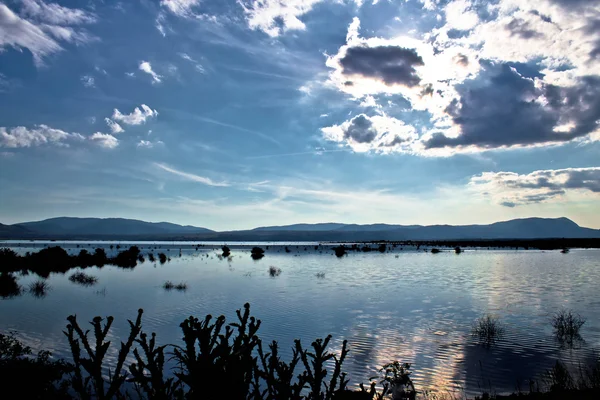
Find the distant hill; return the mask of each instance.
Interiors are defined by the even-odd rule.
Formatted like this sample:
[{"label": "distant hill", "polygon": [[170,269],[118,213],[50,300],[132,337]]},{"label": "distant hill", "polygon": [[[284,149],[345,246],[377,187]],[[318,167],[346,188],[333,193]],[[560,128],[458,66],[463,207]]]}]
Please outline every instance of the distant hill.
[{"label": "distant hill", "polygon": [[163,236],[213,233],[213,231],[205,228],[190,226],[185,226],[164,222],[155,223],[129,219],[115,218],[83,218],[59,217],[33,222],[28,222],[12,225],[1,225],[0,230],[0,238],[53,238],[57,239],[78,238],[109,238],[139,236]]},{"label": "distant hill", "polygon": [[391,241],[414,240],[485,240],[508,239],[541,239],[570,238],[581,239],[600,238],[600,230],[581,227],[567,218],[532,218],[518,219],[485,225],[434,225],[430,226],[377,224],[362,225],[337,223],[302,224],[260,227],[250,230],[239,231],[217,232],[205,228],[178,225],[164,222],[152,223],[142,221],[116,218],[103,219],[95,218],[70,218],[65,217],[11,225],[0,225],[0,239],[29,239],[36,238],[59,239],[100,239],[163,240],[268,241],[371,241],[384,240]]}]

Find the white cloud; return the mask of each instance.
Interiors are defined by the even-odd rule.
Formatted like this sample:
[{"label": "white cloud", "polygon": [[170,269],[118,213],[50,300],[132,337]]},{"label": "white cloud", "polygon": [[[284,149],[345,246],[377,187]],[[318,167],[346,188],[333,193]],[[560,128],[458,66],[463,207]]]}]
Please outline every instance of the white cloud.
[{"label": "white cloud", "polygon": [[215,182],[209,178],[189,173],[177,170],[164,164],[158,163],[154,163],[155,166],[162,170],[183,178],[189,181],[196,182],[211,186],[224,187],[230,186],[227,182]]},{"label": "white cloud", "polygon": [[139,125],[145,123],[147,119],[158,116],[158,112],[152,109],[143,103],[141,106],[134,109],[132,113],[128,114],[122,114],[119,110],[115,108],[112,116],[112,120],[122,122],[129,125]]},{"label": "white cloud", "polygon": [[106,134],[98,132],[88,138],[99,146],[108,149],[115,149],[119,144],[119,140],[115,137],[109,134]]},{"label": "white cloud", "polygon": [[380,153],[403,152],[411,152],[418,135],[414,128],[397,119],[383,115],[378,115],[371,117],[361,114],[339,125],[322,128],[323,137],[327,140],[339,143],[347,146],[356,152],[373,152]]},{"label": "white cloud", "polygon": [[91,88],[95,87],[95,80],[93,76],[87,75],[83,75],[80,79],[82,83],[85,87]]},{"label": "white cloud", "polygon": [[526,174],[520,174],[512,172],[485,172],[470,179],[469,186],[470,190],[481,195],[485,198],[489,198],[496,203],[511,208],[523,205],[565,200],[583,200],[587,199],[596,200],[600,199],[600,167],[592,167],[590,168],[572,168],[553,170],[541,170]]},{"label": "white cloud", "polygon": [[164,142],[158,140],[155,142],[150,141],[146,140],[140,140],[137,144],[136,146],[140,148],[152,148],[155,146],[164,145]]},{"label": "white cloud", "polygon": [[275,37],[289,30],[305,30],[305,24],[298,18],[312,10],[314,5],[325,0],[239,0],[238,2],[243,8],[247,18],[248,26],[252,29],[257,29],[261,30],[270,36]]},{"label": "white cloud", "polygon": [[446,6],[444,10],[446,18],[446,24],[450,29],[465,30],[469,30],[475,27],[480,22],[477,13],[472,8],[471,2],[467,0],[455,0]]},{"label": "white cloud", "polygon": [[145,61],[141,61],[139,65],[139,70],[140,70],[150,75],[152,78],[153,83],[160,83],[161,81],[162,76],[154,72],[150,63],[150,62]]},{"label": "white cloud", "polygon": [[121,133],[124,132],[124,129],[117,123],[109,118],[105,118],[105,121],[108,126],[113,134]]},{"label": "white cloud", "polygon": [[78,44],[87,42],[96,39],[83,31],[65,25],[73,24],[90,23],[95,21],[95,16],[82,10],[63,7],[53,3],[49,4],[39,1],[27,1],[22,2],[22,18],[4,4],[0,3],[0,51],[5,47],[12,47],[16,49],[27,49],[32,53],[35,66],[41,66],[45,57],[62,50],[59,41]]},{"label": "white cloud", "polygon": [[59,129],[55,129],[43,124],[37,125],[30,129],[20,126],[12,128],[0,127],[0,147],[13,148],[28,147],[32,147],[49,144],[68,146],[65,142],[69,140],[82,140],[83,136],[78,133],[69,133]]},{"label": "white cloud", "polygon": [[93,23],[97,21],[97,17],[92,13],[79,9],[73,9],[61,6],[55,3],[51,3],[47,4],[39,0],[21,0],[23,5],[22,12],[25,17],[33,17],[39,20],[50,24],[59,25],[75,25],[80,24]]},{"label": "white cloud", "polygon": [[189,17],[193,15],[193,9],[200,4],[200,0],[161,0],[160,4],[172,13],[180,17]]},{"label": "white cloud", "polygon": [[135,75],[135,73],[133,72],[127,72],[124,74],[128,77],[134,77]]}]

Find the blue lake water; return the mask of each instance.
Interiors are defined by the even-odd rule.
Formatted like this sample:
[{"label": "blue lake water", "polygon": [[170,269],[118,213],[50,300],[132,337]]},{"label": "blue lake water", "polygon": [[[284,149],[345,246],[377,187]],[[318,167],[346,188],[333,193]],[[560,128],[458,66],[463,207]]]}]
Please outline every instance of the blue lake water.
[{"label": "blue lake water", "polygon": [[[348,339],[351,352],[345,366],[354,384],[367,381],[381,365],[394,360],[412,363],[413,377],[418,388],[479,394],[484,390],[500,393],[529,388],[528,379],[542,380],[544,372],[560,359],[574,368],[597,359],[600,348],[600,250],[573,250],[567,255],[558,251],[512,250],[467,250],[459,255],[449,250],[438,254],[399,248],[387,253],[350,253],[342,258],[336,258],[328,245],[315,252],[313,243],[290,244],[290,253],[270,243],[265,257],[257,261],[251,260],[249,246],[233,246],[230,260],[219,257],[218,245],[208,244],[197,249],[189,243],[152,243],[154,254],[162,250],[172,258],[165,264],[146,262],[131,270],[111,266],[84,269],[86,273],[98,277],[98,284],[85,288],[69,281],[68,277],[78,269],[63,274],[52,274],[48,279],[51,289],[45,298],[36,298],[27,293],[15,298],[0,299],[0,331],[14,330],[22,340],[35,349],[51,349],[56,356],[70,358],[68,346],[63,332],[68,314],[77,314],[79,321],[89,321],[96,315],[116,317],[112,332],[114,338],[124,339],[128,332],[127,319],[134,319],[139,308],[144,308],[143,327],[146,332],[155,331],[161,343],[180,343],[179,323],[189,316],[226,315],[232,323],[237,309],[250,302],[252,314],[263,321],[259,335],[266,341],[279,340],[284,358],[290,355],[294,337],[309,345],[315,338],[333,334],[333,349],[339,349],[343,339]],[[553,335],[550,317],[561,308],[570,308],[588,319],[581,331],[582,340],[572,348],[560,344]],[[485,314],[497,315],[506,330],[504,336],[490,348],[481,345],[471,333],[474,320]],[[60,245],[76,253],[82,248],[108,247],[106,243],[13,243],[0,243],[21,252],[38,250],[45,245]],[[187,283],[187,292],[165,291],[162,286],[166,280]],[[25,287],[39,277],[31,275],[19,276],[19,284]],[[280,276],[272,277],[267,272],[271,265],[282,269]],[[141,243],[143,253],[149,252],[150,243]]]}]

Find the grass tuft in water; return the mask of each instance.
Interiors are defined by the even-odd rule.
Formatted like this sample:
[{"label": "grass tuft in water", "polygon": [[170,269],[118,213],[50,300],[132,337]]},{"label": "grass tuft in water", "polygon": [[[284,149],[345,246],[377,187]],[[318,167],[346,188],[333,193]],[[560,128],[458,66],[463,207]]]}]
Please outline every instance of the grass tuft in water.
[{"label": "grass tuft in water", "polygon": [[587,320],[571,310],[563,309],[555,314],[552,318],[552,324],[556,337],[560,340],[571,340],[580,336],[579,332],[581,328]]},{"label": "grass tuft in water", "polygon": [[282,271],[280,268],[274,266],[270,266],[268,272],[271,277],[276,277],[280,275]]},{"label": "grass tuft in water", "polygon": [[478,338],[481,343],[489,346],[493,344],[503,336],[504,332],[504,328],[500,322],[498,318],[492,315],[488,314],[479,318],[473,325],[472,334],[474,337]]},{"label": "grass tuft in water", "polygon": [[97,283],[98,282],[98,278],[94,276],[85,274],[86,273],[81,272],[77,272],[73,274],[69,277],[69,281],[86,286],[91,286]]},{"label": "grass tuft in water", "polygon": [[184,281],[178,284],[176,284],[170,281],[166,281],[163,285],[163,289],[170,291],[170,290],[185,291],[187,290],[187,285]]},{"label": "grass tuft in water", "polygon": [[42,280],[37,280],[39,281],[33,282],[29,285],[29,291],[34,297],[39,298],[45,297],[50,290],[51,288],[49,284],[46,281]]}]

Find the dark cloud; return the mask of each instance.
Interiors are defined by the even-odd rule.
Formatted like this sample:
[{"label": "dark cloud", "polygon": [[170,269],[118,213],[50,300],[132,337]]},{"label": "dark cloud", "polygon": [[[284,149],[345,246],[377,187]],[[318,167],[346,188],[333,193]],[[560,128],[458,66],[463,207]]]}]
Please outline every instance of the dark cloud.
[{"label": "dark cloud", "polygon": [[345,75],[360,75],[364,77],[380,79],[388,85],[397,84],[404,85],[410,87],[416,86],[420,83],[420,79],[416,72],[415,67],[424,65],[423,59],[417,53],[414,49],[410,49],[397,46],[382,46],[374,47],[360,46],[348,48],[345,54],[340,60],[342,71]]},{"label": "dark cloud", "polygon": [[457,54],[453,59],[453,60],[456,64],[461,65],[465,67],[469,65],[469,59],[466,55],[462,54]]},{"label": "dark cloud", "polygon": [[536,171],[529,174],[521,175],[509,172],[485,173],[471,180],[473,184],[480,185],[486,191],[481,194],[499,198],[499,204],[508,207],[545,202],[554,198],[562,196],[573,190],[586,191],[600,194],[600,166],[590,168],[574,168]]},{"label": "dark cloud", "polygon": [[573,170],[569,172],[569,175],[564,187],[570,189],[586,189],[591,191],[595,193],[600,193],[600,169],[587,169],[585,170]]},{"label": "dark cloud", "polygon": [[523,39],[539,38],[543,38],[544,36],[543,34],[533,29],[528,21],[526,21],[520,18],[514,18],[504,26],[509,31],[511,36],[517,36]]},{"label": "dark cloud", "polygon": [[562,6],[566,8],[578,7],[589,6],[593,6],[595,2],[594,0],[551,0],[549,1],[553,3]]},{"label": "dark cloud", "polygon": [[348,128],[344,131],[344,135],[345,139],[351,139],[358,143],[369,143],[373,141],[377,136],[377,130],[373,126],[372,121],[367,118],[364,114],[361,114],[352,119]]},{"label": "dark cloud", "polygon": [[[523,76],[506,64],[495,65],[489,62],[482,66],[486,69],[477,78],[456,87],[461,99],[455,99],[446,110],[456,124],[461,127],[462,134],[454,139],[438,133],[425,143],[426,148],[434,148],[472,146],[488,149],[516,146],[527,146],[556,142],[567,142],[587,135],[597,129],[600,116],[600,77],[591,76],[583,77],[576,86],[562,88],[550,85],[535,86],[534,80]],[[575,123],[575,128],[568,132],[555,132],[554,128],[567,122]]]}]

